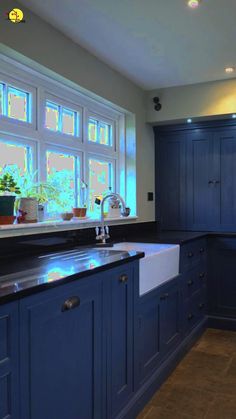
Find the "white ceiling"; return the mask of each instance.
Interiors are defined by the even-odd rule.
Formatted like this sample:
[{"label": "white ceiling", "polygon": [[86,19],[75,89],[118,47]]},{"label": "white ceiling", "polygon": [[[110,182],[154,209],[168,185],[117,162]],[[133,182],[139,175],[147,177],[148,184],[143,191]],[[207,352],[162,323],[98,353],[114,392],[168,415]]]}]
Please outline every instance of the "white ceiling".
[{"label": "white ceiling", "polygon": [[21,4],[30,9],[86,49],[142,87],[148,90],[155,88],[196,83],[223,79],[236,76],[229,76],[224,74],[224,67],[228,65],[236,65],[236,0],[203,0],[200,9],[192,10],[187,7],[185,0],[55,0],[20,0]]}]

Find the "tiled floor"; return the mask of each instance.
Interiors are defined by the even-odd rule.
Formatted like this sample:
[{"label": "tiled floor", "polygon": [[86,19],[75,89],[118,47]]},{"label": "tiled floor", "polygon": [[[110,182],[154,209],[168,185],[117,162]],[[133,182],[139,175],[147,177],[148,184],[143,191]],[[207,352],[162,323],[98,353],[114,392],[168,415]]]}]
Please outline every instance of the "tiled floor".
[{"label": "tiled floor", "polygon": [[236,332],[224,331],[208,329],[182,361],[141,413],[137,419],[236,419]]}]

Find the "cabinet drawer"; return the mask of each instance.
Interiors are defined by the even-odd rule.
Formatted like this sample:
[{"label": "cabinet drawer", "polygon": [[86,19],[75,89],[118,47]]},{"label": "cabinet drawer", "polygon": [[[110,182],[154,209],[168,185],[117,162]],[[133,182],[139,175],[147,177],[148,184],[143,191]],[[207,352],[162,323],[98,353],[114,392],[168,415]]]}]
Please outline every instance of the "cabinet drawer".
[{"label": "cabinet drawer", "polygon": [[181,281],[181,286],[183,298],[185,300],[190,298],[198,291],[204,286],[206,285],[207,279],[207,274],[206,263],[200,263],[200,264],[193,268],[183,274]]},{"label": "cabinet drawer", "polygon": [[184,310],[184,326],[185,334],[189,333],[204,317],[206,313],[206,287],[204,287],[190,299],[186,302]]},{"label": "cabinet drawer", "polygon": [[180,272],[184,272],[202,261],[206,260],[206,240],[204,239],[200,239],[202,240],[197,240],[182,246],[181,248],[180,255]]}]

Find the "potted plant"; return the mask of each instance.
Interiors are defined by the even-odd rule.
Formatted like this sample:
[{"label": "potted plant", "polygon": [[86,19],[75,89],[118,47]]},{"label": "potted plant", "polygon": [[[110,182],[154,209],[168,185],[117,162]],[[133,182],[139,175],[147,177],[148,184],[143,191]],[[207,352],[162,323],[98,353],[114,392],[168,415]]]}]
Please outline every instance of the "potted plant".
[{"label": "potted plant", "polygon": [[35,179],[37,172],[33,173],[29,173],[24,175],[23,177],[21,191],[22,189],[21,196],[18,208],[20,212],[25,214],[24,218],[24,222],[35,222],[44,220],[45,210],[45,204],[51,200],[57,201],[57,197],[56,188],[52,186],[49,182],[36,182]]},{"label": "potted plant", "polygon": [[13,177],[10,173],[4,173],[0,178],[0,224],[13,224],[15,218],[14,213],[14,207],[16,196],[20,194],[21,192],[19,187]]}]

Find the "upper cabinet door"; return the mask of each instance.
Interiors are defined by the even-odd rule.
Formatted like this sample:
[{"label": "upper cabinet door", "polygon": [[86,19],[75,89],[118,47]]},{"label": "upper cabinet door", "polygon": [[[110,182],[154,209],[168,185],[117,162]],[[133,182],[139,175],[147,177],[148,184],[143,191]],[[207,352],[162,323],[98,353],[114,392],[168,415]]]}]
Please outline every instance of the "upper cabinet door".
[{"label": "upper cabinet door", "polygon": [[176,132],[157,136],[156,147],[156,212],[157,222],[159,220],[163,229],[181,229],[185,228],[185,133],[176,133]]},{"label": "upper cabinet door", "polygon": [[218,198],[219,218],[219,230],[235,230],[236,226],[236,131],[232,129],[215,134],[214,143],[214,154],[215,164],[217,168],[217,172],[214,180],[215,180],[214,188]]},{"label": "upper cabinet door", "polygon": [[195,230],[211,230],[217,223],[218,218],[217,197],[215,193],[215,187],[214,180],[215,180],[213,160],[213,133],[202,130],[195,130],[187,135],[187,170],[186,174],[187,192],[186,210],[187,212],[187,221],[188,229]]}]

